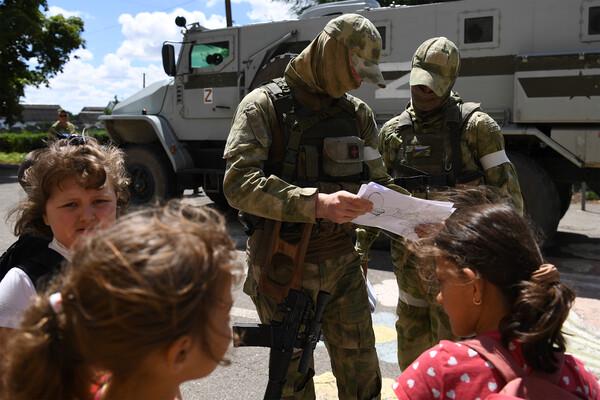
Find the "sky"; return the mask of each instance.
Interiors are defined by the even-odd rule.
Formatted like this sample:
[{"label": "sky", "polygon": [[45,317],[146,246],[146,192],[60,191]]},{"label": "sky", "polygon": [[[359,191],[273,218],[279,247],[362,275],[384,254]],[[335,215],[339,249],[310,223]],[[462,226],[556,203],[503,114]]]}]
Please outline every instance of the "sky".
[{"label": "sky", "polygon": [[[61,73],[50,80],[50,87],[26,87],[22,104],[58,104],[75,115],[85,106],[106,106],[115,96],[122,101],[142,88],[144,73],[147,84],[168,78],[162,68],[161,47],[164,40],[181,41],[181,29],[174,24],[175,16],[184,16],[188,23],[197,22],[210,29],[226,27],[225,10],[225,0],[176,0],[171,2],[162,0],[48,0],[48,15],[78,16],[84,20],[84,30],[82,35],[86,43],[84,48],[75,51]],[[242,25],[295,18],[288,3],[275,0],[231,0],[233,25]]]}]

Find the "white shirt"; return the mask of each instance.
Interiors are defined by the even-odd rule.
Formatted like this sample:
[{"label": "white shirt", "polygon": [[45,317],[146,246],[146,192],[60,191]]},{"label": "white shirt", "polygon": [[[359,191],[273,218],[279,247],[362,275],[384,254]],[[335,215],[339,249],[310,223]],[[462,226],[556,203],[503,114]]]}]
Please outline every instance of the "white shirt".
[{"label": "white shirt", "polygon": [[11,268],[0,282],[0,327],[9,328],[18,328],[24,312],[32,302],[36,292],[35,287],[33,283],[25,272],[19,268]]},{"label": "white shirt", "polygon": [[[11,268],[0,282],[0,327],[14,329],[19,327],[23,314],[28,307],[32,304],[36,294],[35,286],[27,274],[19,268]],[[48,247],[58,253],[66,259],[70,259],[70,255],[68,249],[54,239],[49,243]]]}]

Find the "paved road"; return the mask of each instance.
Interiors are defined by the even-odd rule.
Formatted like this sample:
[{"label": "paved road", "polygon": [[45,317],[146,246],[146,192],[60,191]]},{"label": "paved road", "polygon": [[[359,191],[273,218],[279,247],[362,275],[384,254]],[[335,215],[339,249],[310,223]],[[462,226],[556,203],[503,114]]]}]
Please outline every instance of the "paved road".
[{"label": "paved road", "polygon": [[[588,203],[588,211],[579,211],[579,204],[574,203],[561,222],[554,245],[545,250],[548,258],[559,266],[563,279],[575,288],[579,296],[564,329],[568,334],[568,349],[584,360],[595,373],[600,377],[600,204]],[[254,399],[261,398],[266,384],[268,361],[268,349],[240,348],[232,350],[229,354],[231,366],[220,367],[208,378],[187,383],[181,388],[185,400],[216,398],[227,400],[243,398]],[[396,350],[394,325],[395,319],[394,311],[397,297],[397,290],[389,256],[385,251],[374,251],[369,277],[379,297],[379,302],[373,317],[378,353],[384,381],[383,399],[392,399],[391,384],[400,371],[396,363]],[[317,348],[315,355],[317,398],[324,400],[337,398],[335,384],[325,347],[321,343]],[[23,194],[15,182],[14,171],[0,169],[0,215],[4,216]],[[250,322],[259,320],[251,302],[238,286],[234,292],[235,302],[232,312],[232,320],[238,322]],[[240,260],[243,260],[244,234],[233,218],[228,225],[240,251]],[[14,239],[7,224],[3,220],[0,224],[0,251],[4,250]],[[190,202],[205,204],[207,199],[200,197],[189,197]]]}]

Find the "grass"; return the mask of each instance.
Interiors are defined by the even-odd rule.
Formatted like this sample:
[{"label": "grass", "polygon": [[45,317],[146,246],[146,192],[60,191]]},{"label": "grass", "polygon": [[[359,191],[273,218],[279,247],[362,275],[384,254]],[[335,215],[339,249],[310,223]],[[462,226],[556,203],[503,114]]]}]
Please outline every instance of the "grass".
[{"label": "grass", "polygon": [[16,165],[20,164],[23,160],[27,153],[12,152],[8,153],[4,152],[0,152],[0,164],[12,164]]}]

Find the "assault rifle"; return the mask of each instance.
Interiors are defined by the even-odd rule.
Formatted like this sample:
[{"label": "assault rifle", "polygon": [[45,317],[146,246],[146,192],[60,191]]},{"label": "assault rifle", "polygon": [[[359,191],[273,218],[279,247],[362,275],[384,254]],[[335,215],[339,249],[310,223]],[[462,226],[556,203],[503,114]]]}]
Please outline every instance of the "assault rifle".
[{"label": "assault rifle", "polygon": [[[305,224],[300,239],[297,243],[291,243],[280,238],[281,221],[265,220],[265,234],[269,239],[269,246],[264,261],[258,290],[276,300],[278,304],[278,309],[284,316],[281,321],[273,321],[269,324],[244,323],[234,324],[234,346],[257,346],[270,348],[269,363],[269,380],[264,396],[265,400],[281,400],[283,388],[286,382],[287,371],[295,349],[302,349],[302,354],[298,370],[302,374],[308,374],[313,353],[320,338],[323,313],[330,298],[330,293],[319,291],[315,306],[309,295],[301,290],[302,276],[302,268],[312,228],[312,224]],[[293,274],[289,284],[282,285],[269,278],[270,272],[277,268],[278,263],[285,259],[293,261]]]}]

